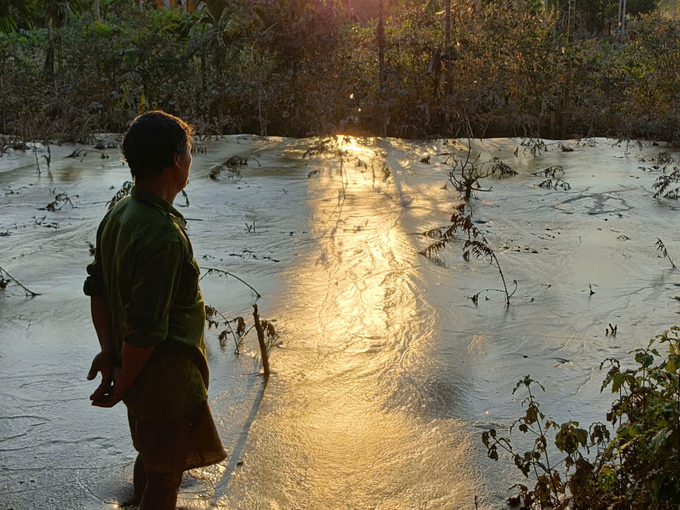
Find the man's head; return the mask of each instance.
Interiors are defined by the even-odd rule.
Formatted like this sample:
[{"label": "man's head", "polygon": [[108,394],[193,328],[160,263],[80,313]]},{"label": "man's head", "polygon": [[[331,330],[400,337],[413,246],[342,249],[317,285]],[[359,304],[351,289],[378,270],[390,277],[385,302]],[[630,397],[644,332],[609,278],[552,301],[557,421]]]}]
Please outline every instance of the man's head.
[{"label": "man's head", "polygon": [[194,128],[181,119],[161,111],[153,111],[142,114],[133,120],[123,140],[122,149],[123,155],[136,182],[163,174],[165,168],[174,168],[173,175],[182,180],[182,174],[186,173],[182,187],[186,184],[191,164],[191,146],[190,139]]}]

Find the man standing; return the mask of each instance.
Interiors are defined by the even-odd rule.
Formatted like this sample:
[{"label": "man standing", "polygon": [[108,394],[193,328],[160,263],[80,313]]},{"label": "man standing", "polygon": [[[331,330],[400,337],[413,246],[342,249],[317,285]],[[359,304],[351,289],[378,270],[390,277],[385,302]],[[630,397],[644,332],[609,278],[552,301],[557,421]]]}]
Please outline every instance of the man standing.
[{"label": "man standing", "polygon": [[90,397],[94,406],[112,407],[122,400],[128,408],[129,424],[134,445],[139,453],[135,467],[135,494],[142,495],[140,510],[174,510],[183,471],[220,462],[226,457],[207,402],[208,372],[204,339],[205,309],[198,283],[199,271],[187,233],[185,219],[171,204],[188,181],[192,161],[190,137],[193,128],[180,119],[157,110],[139,116],[131,124],[123,142],[122,151],[135,183],[130,196],[122,200],[106,214],[98,229],[95,259],[87,268],[84,292],[91,297],[92,318],[102,350],[94,359],[87,379],[93,380],[100,371],[103,381]]}]

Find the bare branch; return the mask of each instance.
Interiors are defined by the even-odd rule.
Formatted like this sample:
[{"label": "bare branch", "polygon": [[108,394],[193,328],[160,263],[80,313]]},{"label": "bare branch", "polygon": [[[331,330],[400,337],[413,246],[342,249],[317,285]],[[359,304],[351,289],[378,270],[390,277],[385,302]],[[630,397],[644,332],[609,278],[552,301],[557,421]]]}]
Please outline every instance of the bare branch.
[{"label": "bare branch", "polygon": [[214,268],[204,267],[206,273],[202,275],[199,281],[203,279],[204,277],[213,273],[224,276],[230,276],[236,279],[244,284],[254,292],[259,299],[262,295],[253,287],[245,281],[239,277],[225,270]]}]

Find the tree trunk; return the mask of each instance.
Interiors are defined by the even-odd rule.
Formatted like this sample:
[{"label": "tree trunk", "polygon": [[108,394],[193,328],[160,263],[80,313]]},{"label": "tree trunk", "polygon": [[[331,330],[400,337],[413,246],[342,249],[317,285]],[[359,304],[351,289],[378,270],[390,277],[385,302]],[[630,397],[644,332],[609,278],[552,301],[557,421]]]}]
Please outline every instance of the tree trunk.
[{"label": "tree trunk", "polygon": [[55,39],[54,34],[53,21],[51,17],[48,17],[47,23],[48,35],[48,47],[47,49],[44,67],[44,74],[46,81],[52,78],[54,74],[55,50]]},{"label": "tree trunk", "polygon": [[95,14],[96,21],[101,21],[100,1],[101,0],[94,0],[94,4]]},{"label": "tree trunk", "polygon": [[206,75],[207,77],[206,64],[206,57],[205,52],[203,47],[202,47],[199,54],[200,58],[201,77],[202,91],[205,93],[207,90],[207,80]]},{"label": "tree trunk", "polygon": [[626,16],[627,4],[627,0],[623,0],[622,18],[621,19],[622,27],[621,31],[622,35],[622,38],[625,38],[626,28]]},{"label": "tree trunk", "polygon": [[451,115],[449,101],[452,91],[452,59],[451,36],[451,0],[446,0],[445,5],[445,34],[444,57],[443,61],[444,69],[444,91],[445,103],[444,107],[445,117],[445,131],[450,130],[450,121]]},{"label": "tree trunk", "polygon": [[445,53],[446,57],[445,62],[446,63],[445,70],[445,85],[444,89],[446,98],[448,98],[451,92],[451,64],[450,60],[451,52],[451,0],[446,0],[445,5]]},{"label": "tree trunk", "polygon": [[[572,76],[573,72],[571,62],[567,74],[561,115],[560,132],[560,138],[565,139],[567,123],[570,119],[571,107],[571,92]],[[567,31],[568,39],[568,51],[570,51],[574,44],[576,0],[569,0],[569,10]]]},{"label": "tree trunk", "polygon": [[378,6],[379,8],[377,30],[379,57],[379,90],[382,91],[385,80],[385,65],[384,56],[385,46],[384,27],[384,23],[383,0],[379,0]]},{"label": "tree trunk", "polygon": [[429,71],[434,75],[433,98],[433,105],[436,105],[437,100],[439,92],[439,85],[441,77],[441,49],[438,47],[434,50],[431,62],[431,68]]},{"label": "tree trunk", "polygon": [[[379,94],[381,106],[385,106],[386,102],[384,101],[383,94],[385,90],[386,79],[385,58],[385,43],[384,20],[384,0],[379,0],[378,7],[379,7],[378,14],[377,35],[378,39],[379,61]],[[386,111],[380,121],[380,130],[382,137],[386,136],[387,115]]]},{"label": "tree trunk", "polygon": [[[0,96],[1,98],[0,103],[2,106],[2,132],[0,133],[7,135],[6,114],[6,104],[5,99],[7,96],[4,92],[4,84],[5,68],[7,64],[7,60],[8,58],[7,54],[3,53],[2,58],[2,67],[0,67]],[[16,132],[16,128],[14,131]]]}]

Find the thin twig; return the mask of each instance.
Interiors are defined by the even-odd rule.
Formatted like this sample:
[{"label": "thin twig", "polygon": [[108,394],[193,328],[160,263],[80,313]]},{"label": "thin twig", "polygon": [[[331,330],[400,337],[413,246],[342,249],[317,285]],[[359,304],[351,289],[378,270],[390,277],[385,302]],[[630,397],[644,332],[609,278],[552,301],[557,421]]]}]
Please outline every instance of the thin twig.
[{"label": "thin twig", "polygon": [[252,290],[256,295],[260,299],[261,295],[258,291],[245,281],[237,276],[225,270],[215,268],[205,267],[206,273],[202,275],[199,281],[203,279],[206,276],[214,272],[224,275],[233,277],[244,284]]}]

